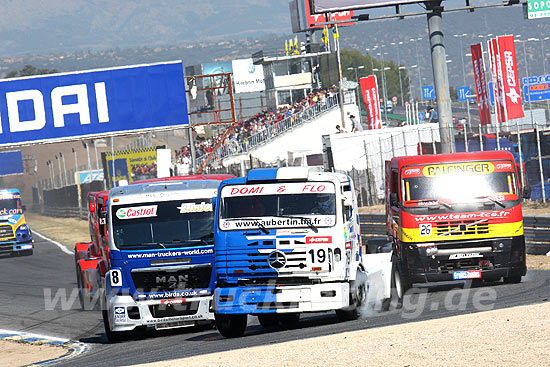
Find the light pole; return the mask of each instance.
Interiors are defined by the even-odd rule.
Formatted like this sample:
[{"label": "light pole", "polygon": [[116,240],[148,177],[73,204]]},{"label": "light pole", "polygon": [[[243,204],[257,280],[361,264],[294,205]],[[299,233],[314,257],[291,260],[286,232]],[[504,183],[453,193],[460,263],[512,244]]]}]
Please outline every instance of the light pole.
[{"label": "light pole", "polygon": [[[408,83],[409,91],[409,99],[412,95],[412,92],[410,80],[409,78],[409,85]],[[401,66],[397,69],[400,70],[406,70],[408,69],[404,66]],[[403,96],[403,92],[401,92],[402,94]],[[408,73],[407,74],[408,76]]]},{"label": "light pole", "polygon": [[[550,37],[548,37],[542,38],[541,36],[540,42],[541,40],[541,52],[543,67],[543,74],[546,75],[547,75],[546,66],[546,61],[544,47],[544,41],[550,39]],[[547,106],[547,110],[550,110],[550,102],[548,99],[546,102]]]},{"label": "light pole", "polygon": [[[390,69],[389,66],[386,70],[385,64],[384,58],[384,54],[388,55],[387,54],[387,52],[380,52],[376,54],[381,57],[382,61],[382,65],[381,69],[382,73],[382,83],[384,95],[384,111],[386,114],[386,101],[388,100],[388,96],[386,94],[387,90],[386,89],[386,71]],[[386,115],[386,123],[387,121],[388,117]],[[386,45],[382,45],[379,47],[383,47]]]},{"label": "light pole", "polygon": [[[380,71],[381,75],[382,83],[383,101],[382,110],[384,111],[385,121],[386,119],[386,124],[388,124],[388,120],[386,108],[386,86],[384,82],[384,67],[382,70],[377,68],[374,68],[373,71]],[[390,69],[388,66],[387,69]]]},{"label": "light pole", "polygon": [[91,170],[91,164],[89,148],[88,144],[83,140],[82,139],[82,144],[86,150],[87,154],[87,165],[88,170]]},{"label": "light pole", "polygon": [[59,169],[60,185],[61,188],[63,185],[63,178],[62,174],[61,161],[57,155],[55,155],[55,158],[58,163]]},{"label": "light pole", "polygon": [[400,87],[401,101],[401,105],[404,106],[404,101],[403,90],[401,74],[400,69],[401,71],[400,54],[399,49],[399,45],[401,45],[404,43],[402,42],[394,43],[393,41],[391,44],[396,46],[397,51],[398,63],[398,72]]},{"label": "light pole", "polygon": [[361,65],[357,67],[348,67],[347,70],[354,70],[355,72],[356,90],[356,99],[359,111],[359,123],[361,123],[361,111],[362,113],[361,102],[360,93],[358,93],[358,90],[360,90],[359,86],[358,71],[356,70],[360,69],[364,69],[365,67],[362,65]]},{"label": "light pole", "polygon": [[65,159],[62,153],[60,151],[59,156],[61,161],[62,160],[64,174],[64,178],[65,186],[68,186],[67,172],[66,167]]},{"label": "light pole", "polygon": [[418,41],[422,40],[422,37],[420,37],[415,39],[411,38],[410,41],[413,42],[414,42],[416,50],[417,61],[417,65],[418,69],[417,72],[418,72],[419,92],[419,100],[421,103],[423,99],[422,92],[422,88],[421,79],[420,66],[418,48]]},{"label": "light pole", "polygon": [[96,145],[95,140],[91,140],[92,143],[94,147],[95,155],[96,165],[95,163],[96,169],[97,171],[99,168],[98,154]]}]

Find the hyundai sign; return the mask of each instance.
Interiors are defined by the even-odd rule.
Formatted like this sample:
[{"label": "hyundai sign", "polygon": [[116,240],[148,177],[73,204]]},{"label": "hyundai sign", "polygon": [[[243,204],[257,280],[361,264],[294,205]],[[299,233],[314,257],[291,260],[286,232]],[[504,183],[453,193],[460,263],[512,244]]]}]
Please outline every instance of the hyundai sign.
[{"label": "hyundai sign", "polygon": [[69,140],[82,137],[108,136],[117,133],[164,128],[188,124],[186,97],[182,63],[181,61],[146,65],[142,65],[60,74],[56,74],[4,80],[0,81],[0,146],[5,146],[41,142],[49,142]]}]

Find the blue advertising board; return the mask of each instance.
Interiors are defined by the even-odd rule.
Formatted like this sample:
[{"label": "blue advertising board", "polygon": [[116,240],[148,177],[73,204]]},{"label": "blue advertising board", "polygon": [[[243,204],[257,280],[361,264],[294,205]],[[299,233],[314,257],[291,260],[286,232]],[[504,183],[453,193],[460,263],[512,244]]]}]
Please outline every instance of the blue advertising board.
[{"label": "blue advertising board", "polygon": [[53,74],[4,80],[0,81],[0,146],[5,146],[39,142],[71,140],[77,138],[107,136],[123,132],[132,132],[186,125],[188,121],[186,97],[182,61],[145,65],[141,65],[59,74]]},{"label": "blue advertising board", "polygon": [[430,85],[428,86],[422,86],[422,98],[425,100],[434,100],[435,98],[435,91],[434,86]]},{"label": "blue advertising board", "polygon": [[550,75],[542,75],[544,76],[539,76],[524,78],[522,79],[524,91],[525,101],[537,101],[550,100]]},{"label": "blue advertising board", "polygon": [[489,82],[488,85],[490,97],[490,102],[491,106],[495,106],[494,91],[493,86],[493,82]]},{"label": "blue advertising board", "polygon": [[22,157],[22,152],[18,150],[19,151],[10,151],[0,152],[0,176],[12,175],[17,174],[24,174],[24,169]]}]

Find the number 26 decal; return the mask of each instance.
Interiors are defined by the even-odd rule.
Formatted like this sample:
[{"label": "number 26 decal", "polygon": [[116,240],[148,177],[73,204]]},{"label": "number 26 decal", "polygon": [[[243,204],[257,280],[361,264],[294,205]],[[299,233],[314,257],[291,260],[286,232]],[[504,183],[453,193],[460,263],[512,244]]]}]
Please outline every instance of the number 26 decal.
[{"label": "number 26 decal", "polygon": [[419,228],[420,230],[420,235],[423,236],[427,236],[432,235],[432,225],[430,224],[420,224]]}]

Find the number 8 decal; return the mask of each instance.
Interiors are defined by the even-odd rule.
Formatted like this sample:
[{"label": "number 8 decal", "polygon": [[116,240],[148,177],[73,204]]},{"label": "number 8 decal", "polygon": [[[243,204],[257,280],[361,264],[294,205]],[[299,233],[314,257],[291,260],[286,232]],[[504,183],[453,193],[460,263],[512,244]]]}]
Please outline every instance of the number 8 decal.
[{"label": "number 8 decal", "polygon": [[419,228],[420,230],[420,235],[423,236],[428,236],[432,234],[432,225],[430,224],[420,224]]},{"label": "number 8 decal", "polygon": [[122,278],[121,271],[115,269],[110,271],[110,278],[111,286],[121,286],[122,284]]}]

